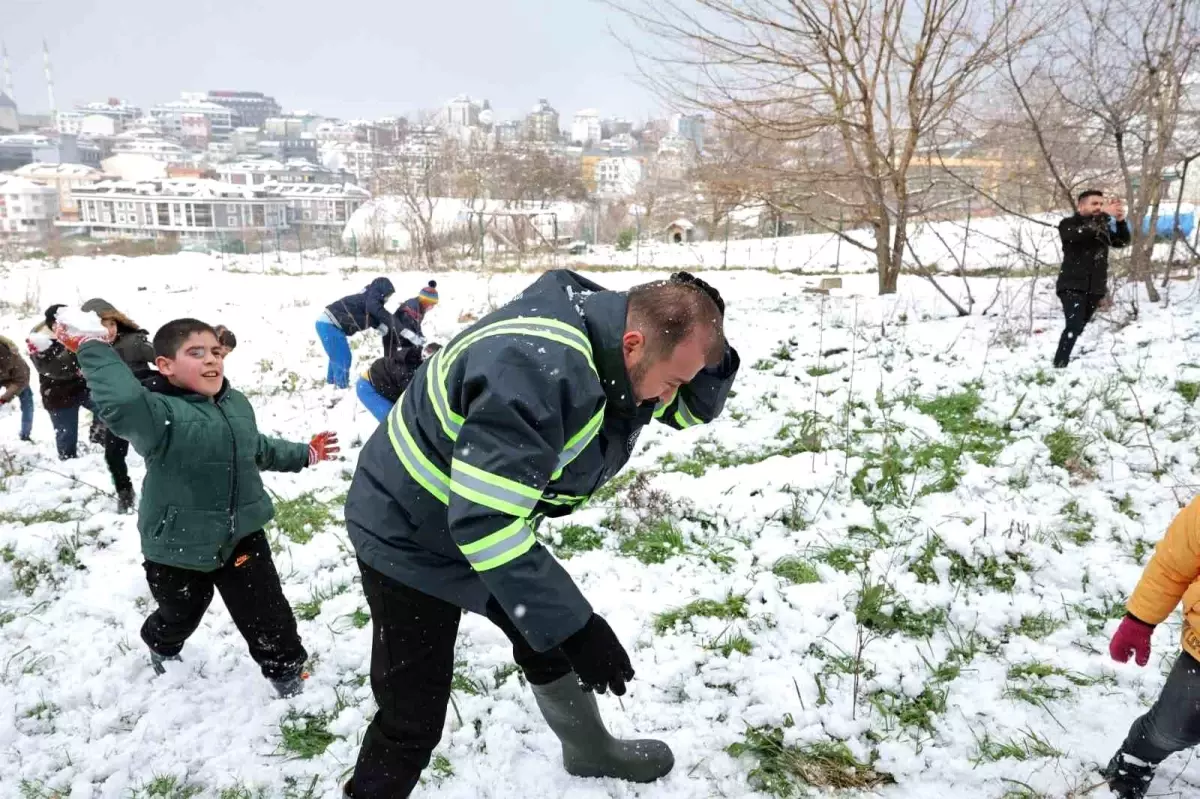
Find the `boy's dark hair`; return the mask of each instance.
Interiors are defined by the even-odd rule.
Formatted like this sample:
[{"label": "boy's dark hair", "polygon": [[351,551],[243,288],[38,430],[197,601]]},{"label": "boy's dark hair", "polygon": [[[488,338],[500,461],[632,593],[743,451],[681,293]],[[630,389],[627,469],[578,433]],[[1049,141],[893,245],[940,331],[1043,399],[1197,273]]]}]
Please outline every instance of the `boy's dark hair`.
[{"label": "boy's dark hair", "polygon": [[641,329],[645,335],[649,355],[656,359],[668,356],[699,327],[711,331],[705,362],[710,366],[720,363],[725,349],[722,314],[716,303],[705,290],[694,284],[674,281],[660,281],[632,287],[628,292],[627,329]]},{"label": "boy's dark hair", "polygon": [[153,338],[153,345],[156,356],[171,359],[175,358],[179,350],[189,337],[195,333],[207,332],[216,337],[216,332],[212,326],[200,320],[191,318],[182,318],[168,322],[158,329]]},{"label": "boy's dark hair", "polygon": [[219,342],[222,346],[227,347],[231,350],[235,349],[237,345],[237,341],[236,337],[232,331],[222,326],[217,334]]},{"label": "boy's dark hair", "polygon": [[1077,203],[1081,202],[1089,197],[1094,196],[1104,197],[1103,191],[1095,189],[1089,189],[1080,193],[1077,198]]}]

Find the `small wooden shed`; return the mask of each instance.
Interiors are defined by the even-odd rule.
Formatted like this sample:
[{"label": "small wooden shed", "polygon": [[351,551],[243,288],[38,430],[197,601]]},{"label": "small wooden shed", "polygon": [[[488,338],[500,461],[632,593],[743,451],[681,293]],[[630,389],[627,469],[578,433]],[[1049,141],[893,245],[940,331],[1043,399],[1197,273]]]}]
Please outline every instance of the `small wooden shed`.
[{"label": "small wooden shed", "polygon": [[666,227],[665,231],[667,243],[683,244],[684,243],[692,243],[695,226],[688,219],[681,218],[676,220]]}]

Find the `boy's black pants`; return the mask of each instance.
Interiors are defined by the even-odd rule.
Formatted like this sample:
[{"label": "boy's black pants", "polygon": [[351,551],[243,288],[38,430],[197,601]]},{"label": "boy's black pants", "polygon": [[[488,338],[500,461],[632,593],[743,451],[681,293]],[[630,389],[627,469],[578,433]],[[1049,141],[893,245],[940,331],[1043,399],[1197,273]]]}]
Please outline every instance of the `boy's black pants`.
[{"label": "boy's black pants", "polygon": [[[365,733],[352,781],[354,799],[401,799],[410,795],[441,737],[454,674],[454,650],[458,627],[463,613],[459,607],[404,585],[372,569],[359,560],[363,586],[372,616],[371,686],[379,709]],[[528,644],[499,605],[493,601],[488,604],[487,618],[499,627],[512,642],[514,658],[531,684],[543,686],[573,671],[564,654],[557,649],[539,653]]]},{"label": "boy's black pants", "polygon": [[1121,750],[1149,764],[1157,764],[1171,754],[1200,745],[1200,663],[1189,652],[1183,651],[1171,671],[1159,697],[1149,711],[1134,722]]},{"label": "boy's black pants", "polygon": [[238,629],[246,641],[251,654],[268,679],[285,680],[299,675],[308,656],[301,643],[292,609],[284,595],[265,534],[260,531],[240,540],[228,561],[217,571],[203,572],[144,561],[149,587],[158,607],[146,620],[141,630],[142,640],[155,652],[165,657],[177,655],[187,639],[198,627],[213,597],[214,588],[219,591]]}]

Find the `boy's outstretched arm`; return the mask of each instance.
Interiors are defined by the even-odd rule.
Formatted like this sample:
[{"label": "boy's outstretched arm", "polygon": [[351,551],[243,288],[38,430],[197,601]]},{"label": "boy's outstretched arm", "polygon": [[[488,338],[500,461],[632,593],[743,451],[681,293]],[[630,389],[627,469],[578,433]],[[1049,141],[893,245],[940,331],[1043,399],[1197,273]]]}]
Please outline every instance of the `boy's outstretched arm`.
[{"label": "boy's outstretched arm", "polygon": [[140,455],[147,458],[160,446],[169,433],[170,415],[167,404],[164,399],[143,387],[126,364],[108,343],[97,340],[83,341],[78,348],[77,359],[99,414],[113,433],[129,441]]}]

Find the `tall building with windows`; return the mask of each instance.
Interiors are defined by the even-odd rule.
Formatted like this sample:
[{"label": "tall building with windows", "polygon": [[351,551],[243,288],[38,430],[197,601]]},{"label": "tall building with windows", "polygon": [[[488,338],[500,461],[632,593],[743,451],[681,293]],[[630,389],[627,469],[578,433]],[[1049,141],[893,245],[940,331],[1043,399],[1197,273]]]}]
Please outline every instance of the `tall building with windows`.
[{"label": "tall building with windows", "polygon": [[223,106],[235,113],[235,126],[262,127],[268,118],[279,116],[281,109],[275,98],[255,91],[210,90],[205,100]]},{"label": "tall building with windows", "polygon": [[559,113],[544,99],[540,99],[527,116],[525,123],[525,138],[532,141],[550,142],[558,140],[561,135],[559,124]]},{"label": "tall building with windows", "polygon": [[599,142],[604,138],[600,114],[596,109],[584,109],[575,114],[571,129],[571,141],[585,147]]},{"label": "tall building with windows", "polygon": [[703,116],[698,114],[691,115],[675,114],[670,118],[670,133],[681,138],[691,142],[697,151],[703,151],[705,131],[705,121]]}]

